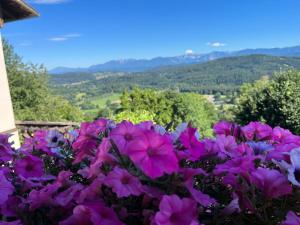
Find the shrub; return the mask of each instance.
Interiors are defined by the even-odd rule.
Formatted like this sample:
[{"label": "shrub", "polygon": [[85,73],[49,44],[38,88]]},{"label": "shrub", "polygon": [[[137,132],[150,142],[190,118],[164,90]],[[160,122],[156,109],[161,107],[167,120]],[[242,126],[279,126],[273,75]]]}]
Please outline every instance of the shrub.
[{"label": "shrub", "polygon": [[283,72],[276,75],[273,80],[269,81],[268,79],[264,78],[252,84],[246,84],[241,89],[241,94],[237,101],[236,119],[241,123],[246,124],[251,121],[255,121],[257,120],[265,122],[274,127],[278,125],[282,127],[290,130],[295,133],[300,134],[300,83],[300,72],[291,70],[289,71]]},{"label": "shrub", "polygon": [[126,121],[117,124],[105,119],[99,119],[93,122],[82,123],[80,130],[71,131],[63,134],[53,130],[36,132],[33,138],[26,139],[22,147],[17,150],[12,148],[7,135],[0,135],[0,160],[1,164],[0,175],[0,203],[2,224],[28,224],[90,225],[148,224],[155,225],[239,224],[265,225],[270,224],[295,225],[300,223],[300,218],[294,213],[300,210],[299,200],[300,137],[279,127],[273,129],[265,124],[254,122],[242,127],[232,123],[221,121],[214,126],[215,138],[199,140],[199,134],[196,129],[186,124],[182,124],[173,132],[168,132],[162,127],[146,121],[136,125]]}]

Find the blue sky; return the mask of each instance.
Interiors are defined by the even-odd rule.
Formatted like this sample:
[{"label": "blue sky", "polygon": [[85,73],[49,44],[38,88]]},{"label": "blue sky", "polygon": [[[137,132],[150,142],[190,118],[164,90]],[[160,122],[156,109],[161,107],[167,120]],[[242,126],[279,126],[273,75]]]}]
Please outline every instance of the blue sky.
[{"label": "blue sky", "polygon": [[40,14],[40,18],[21,21],[7,24],[1,34],[8,39],[25,61],[36,63],[42,63],[50,69],[57,66],[82,67],[105,62],[112,59],[137,58],[150,58],[158,56],[171,56],[184,54],[187,50],[199,53],[204,53],[212,51],[235,50],[247,48],[292,46],[300,44],[300,0],[295,0],[28,0],[33,7],[37,9]]}]

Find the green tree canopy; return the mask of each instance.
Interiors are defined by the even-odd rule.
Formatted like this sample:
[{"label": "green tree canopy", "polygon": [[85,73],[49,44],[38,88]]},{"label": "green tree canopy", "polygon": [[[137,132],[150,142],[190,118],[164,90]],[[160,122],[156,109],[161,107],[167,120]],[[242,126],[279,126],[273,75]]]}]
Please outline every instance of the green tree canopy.
[{"label": "green tree canopy", "polygon": [[15,53],[13,48],[5,39],[3,42],[3,46],[8,77],[12,100],[16,119],[21,120],[32,120],[55,121],[79,121],[83,119],[83,115],[78,108],[74,107],[66,100],[51,93],[48,87],[47,78],[47,72],[44,67],[31,64],[27,64],[22,61],[22,58]]},{"label": "green tree canopy", "polygon": [[264,78],[252,84],[245,84],[241,89],[241,93],[237,101],[237,108],[235,114],[236,118],[239,122],[244,124],[253,121],[257,120],[265,122],[273,126],[280,126],[289,129],[293,132],[300,134],[300,71],[292,70],[276,74],[272,80]]},{"label": "green tree canopy", "polygon": [[160,92],[150,89],[143,89],[135,88],[130,92],[125,91],[121,98],[121,103],[122,111],[138,112],[142,111],[146,111],[154,115],[154,121],[157,123],[165,126],[172,123],[172,128],[174,128],[179,124],[183,122],[192,122],[194,126],[198,127],[204,136],[209,136],[212,134],[211,125],[216,121],[216,113],[213,105],[206,100],[203,96],[195,93],[180,93],[168,91],[160,91]]}]

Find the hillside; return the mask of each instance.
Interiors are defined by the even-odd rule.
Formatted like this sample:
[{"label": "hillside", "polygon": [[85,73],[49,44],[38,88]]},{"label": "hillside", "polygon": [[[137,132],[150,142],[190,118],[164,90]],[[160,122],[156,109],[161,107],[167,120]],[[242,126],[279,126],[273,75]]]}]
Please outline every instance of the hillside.
[{"label": "hillside", "polygon": [[57,67],[50,71],[51,74],[59,74],[77,72],[81,73],[85,72],[89,73],[102,72],[142,72],[151,69],[167,66],[185,65],[202,63],[214,60],[216,59],[228,57],[243,56],[258,54],[261,54],[275,56],[296,57],[300,57],[300,46],[292,46],[294,47],[274,48],[247,49],[236,51],[216,51],[208,53],[202,54],[198,54],[192,53],[179,56],[167,57],[158,57],[150,59],[134,59],[112,60],[108,62],[101,64],[94,65],[86,68],[79,68]]},{"label": "hillside", "polygon": [[97,74],[85,73],[51,75],[50,79],[54,87],[55,91],[71,99],[78,93],[84,93],[88,96],[97,96],[105,93],[120,92],[133,86],[149,87],[159,89],[170,89],[182,91],[192,91],[202,93],[224,92],[229,92],[237,90],[241,84],[259,79],[262,75],[273,75],[274,72],[291,68],[300,69],[300,58],[271,56],[265,55],[249,55],[251,56],[228,57],[200,64],[170,67],[167,67],[146,72],[134,73],[95,73]]}]

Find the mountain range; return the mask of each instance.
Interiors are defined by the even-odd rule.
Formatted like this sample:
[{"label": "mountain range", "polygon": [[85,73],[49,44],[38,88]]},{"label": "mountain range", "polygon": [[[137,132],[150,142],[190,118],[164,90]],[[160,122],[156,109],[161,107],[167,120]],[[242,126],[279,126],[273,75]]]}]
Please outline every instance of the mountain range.
[{"label": "mountain range", "polygon": [[196,64],[207,62],[217,59],[228,57],[241,56],[245,56],[249,55],[260,54],[274,56],[296,57],[300,57],[300,46],[292,46],[294,47],[274,48],[269,48],[247,49],[236,51],[216,51],[205,54],[187,54],[179,56],[169,57],[158,57],[151,59],[134,59],[114,60],[101,64],[94,65],[86,68],[80,68],[58,67],[53,69],[48,72],[51,74],[78,73],[82,72],[86,73],[107,72],[141,72],[161,67],[181,65]]}]

